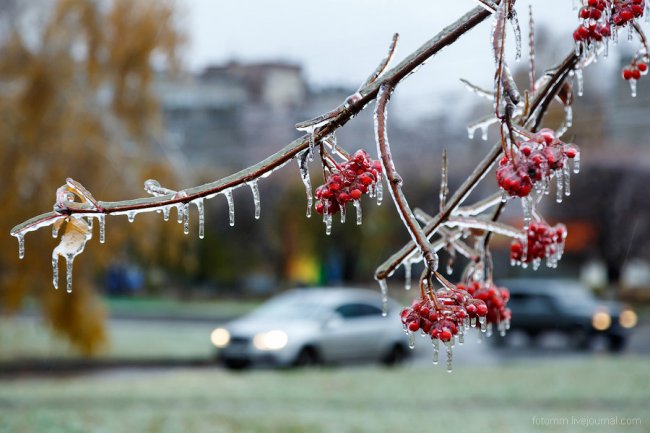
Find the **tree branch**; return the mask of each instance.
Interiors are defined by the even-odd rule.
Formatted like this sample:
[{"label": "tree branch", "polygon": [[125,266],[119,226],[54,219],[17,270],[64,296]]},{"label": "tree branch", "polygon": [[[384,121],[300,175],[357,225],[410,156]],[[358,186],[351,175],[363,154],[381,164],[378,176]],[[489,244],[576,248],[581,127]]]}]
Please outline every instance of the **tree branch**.
[{"label": "tree branch", "polygon": [[305,135],[295,140],[276,153],[256,164],[220,180],[184,190],[186,195],[167,195],[112,202],[99,201],[100,208],[92,209],[79,203],[68,203],[66,208],[34,217],[14,227],[11,231],[12,235],[18,237],[23,233],[49,225],[56,219],[74,214],[90,215],[124,213],[130,211],[152,210],[171,205],[183,204],[222,192],[228,189],[236,188],[270,173],[285,164],[299,153],[308,148],[311,138],[318,142],[345,124],[365,108],[367,104],[376,98],[380,87],[385,81],[395,85],[404,79],[430,58],[490,16],[490,12],[479,6],[468,12],[452,24],[444,29],[397,65],[384,74],[382,78],[358,90],[358,98],[350,99],[332,111],[327,123],[314,131],[313,137]]}]

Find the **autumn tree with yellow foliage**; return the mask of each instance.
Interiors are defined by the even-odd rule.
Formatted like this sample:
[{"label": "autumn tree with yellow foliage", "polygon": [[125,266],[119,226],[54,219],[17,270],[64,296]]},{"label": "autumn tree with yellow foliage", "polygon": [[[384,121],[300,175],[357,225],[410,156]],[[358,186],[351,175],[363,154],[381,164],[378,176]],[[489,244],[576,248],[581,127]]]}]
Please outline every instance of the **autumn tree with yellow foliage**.
[{"label": "autumn tree with yellow foliage", "polygon": [[[152,90],[155,66],[173,69],[178,66],[178,51],[184,39],[177,26],[173,3],[166,1],[142,0],[115,0],[108,2],[80,0],[59,0],[55,2],[5,2],[0,13],[2,17],[0,41],[0,161],[4,183],[0,191],[0,231],[7,233],[15,222],[52,206],[51,186],[68,177],[76,178],[106,199],[140,195],[141,180],[152,176],[173,183],[173,175],[152,145],[162,139],[158,104]],[[75,274],[75,292],[53,291],[49,285],[51,266],[40,254],[30,254],[19,268],[13,239],[3,235],[0,239],[0,291],[2,309],[9,313],[19,308],[28,295],[37,298],[47,322],[86,354],[95,353],[105,342],[104,314],[93,280],[108,260],[98,245],[89,246],[83,265],[78,267]],[[129,238],[127,231],[117,229],[121,224],[117,221],[110,233],[110,244],[132,247],[147,257],[169,263],[179,259],[171,255],[177,248],[159,249],[162,243],[179,242],[183,234],[166,225],[153,224],[149,237]],[[47,252],[52,246],[46,237],[34,238],[28,249]]]}]

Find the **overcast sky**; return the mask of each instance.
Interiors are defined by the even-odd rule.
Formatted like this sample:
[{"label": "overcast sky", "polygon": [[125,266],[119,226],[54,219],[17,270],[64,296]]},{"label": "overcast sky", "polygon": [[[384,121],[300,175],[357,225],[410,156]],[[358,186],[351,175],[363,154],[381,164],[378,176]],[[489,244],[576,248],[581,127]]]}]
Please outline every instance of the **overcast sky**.
[{"label": "overcast sky", "polygon": [[[189,31],[190,43],[187,60],[192,70],[198,70],[210,63],[221,63],[234,59],[242,61],[281,60],[302,64],[310,84],[318,86],[336,84],[358,86],[383,58],[393,33],[401,33],[395,59],[401,59],[475,5],[474,0],[320,0],[232,1],[210,0],[181,0],[185,13],[184,27]],[[491,22],[487,21],[441,53],[399,88],[396,97],[411,104],[421,113],[431,106],[444,107],[454,103],[452,96],[462,89],[457,78],[462,77],[488,88],[491,84],[493,69],[489,38]],[[560,42],[552,47],[557,60],[572,46],[572,31],[578,24],[577,13],[572,10],[572,0],[519,0],[517,4],[525,42],[528,31],[528,5],[532,2],[536,23],[552,30]],[[446,105],[430,104],[431,99],[446,100]],[[512,32],[508,38],[514,54]],[[528,59],[524,45],[524,62]],[[509,62],[515,63],[512,54]]]}]

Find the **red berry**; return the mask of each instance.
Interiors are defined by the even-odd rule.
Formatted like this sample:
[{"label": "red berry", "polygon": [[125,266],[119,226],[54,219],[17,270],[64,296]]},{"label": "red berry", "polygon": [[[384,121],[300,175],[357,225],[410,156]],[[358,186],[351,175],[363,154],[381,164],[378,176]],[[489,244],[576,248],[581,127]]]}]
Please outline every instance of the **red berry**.
[{"label": "red berry", "polygon": [[637,80],[639,80],[641,78],[641,74],[639,70],[637,69],[633,69],[632,72],[632,79]]},{"label": "red berry", "polygon": [[626,68],[622,70],[622,77],[626,80],[630,80],[632,77],[632,72],[630,69]]},{"label": "red berry", "polygon": [[452,337],[452,333],[448,330],[444,329],[443,330],[439,332],[439,339],[444,342],[450,341]]},{"label": "red berry", "polygon": [[354,189],[350,191],[350,197],[355,200],[359,199],[362,195],[362,192],[358,189]]},{"label": "red berry", "polygon": [[408,328],[411,332],[415,332],[419,330],[419,327],[420,329],[419,323],[414,321],[415,322],[411,322],[408,324]]},{"label": "red berry", "polygon": [[642,72],[643,72],[647,71],[648,67],[649,66],[645,63],[638,63],[637,65],[637,69]]}]

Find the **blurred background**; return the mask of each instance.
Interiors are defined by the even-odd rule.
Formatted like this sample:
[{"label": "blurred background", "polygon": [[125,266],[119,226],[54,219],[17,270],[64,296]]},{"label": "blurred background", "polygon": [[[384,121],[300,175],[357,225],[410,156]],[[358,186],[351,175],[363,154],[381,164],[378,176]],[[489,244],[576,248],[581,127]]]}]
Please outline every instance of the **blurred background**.
[{"label": "blurred background", "polygon": [[[131,225],[122,217],[108,218],[105,246],[92,239],[75,263],[74,291],[71,295],[51,287],[51,252],[56,242],[45,229],[26,235],[26,258],[19,261],[15,239],[7,234],[15,224],[51,209],[56,189],[70,176],[88,188],[99,201],[143,197],[143,181],[152,178],[175,190],[221,178],[265,158],[300,135],[292,125],[336,107],[357,88],[384,55],[393,32],[402,34],[395,57],[403,58],[476,3],[466,0],[442,6],[421,0],[398,5],[393,1],[271,2],[36,0],[5,0],[0,3],[0,159],[4,182],[0,195],[0,313],[0,431],[397,431],[423,423],[504,431],[572,430],[576,424],[546,423],[554,418],[641,417],[642,423],[625,427],[632,431],[647,431],[649,393],[639,385],[650,379],[647,364],[650,351],[650,195],[650,154],[647,141],[650,85],[642,78],[636,99],[619,73],[638,47],[623,39],[605,60],[585,70],[584,95],[575,100],[573,126],[564,138],[582,147],[582,171],[571,180],[572,195],[559,204],[547,199],[541,211],[550,223],[566,223],[569,232],[565,254],[557,269],[526,270],[509,267],[507,239],[496,237],[492,245],[497,278],[565,278],[579,283],[602,302],[619,301],[639,315],[622,352],[612,354],[597,341],[585,352],[558,334],[531,345],[524,335],[502,349],[473,341],[455,351],[457,365],[452,376],[432,365],[423,340],[407,364],[392,371],[373,366],[276,372],[263,369],[239,376],[216,367],[210,333],[217,326],[253,310],[265,300],[294,287],[353,286],[375,290],[373,269],[409,239],[391,203],[363,203],[364,225],[335,223],[330,237],[319,218],[305,219],[305,192],[295,163],[260,181],[262,217],[255,221],[250,190],[235,190],[236,226],[229,227],[227,203],[221,195],[207,202],[205,240],[154,214],[139,215]],[[488,21],[431,60],[398,88],[391,109],[391,144],[411,203],[432,214],[437,209],[441,151],[448,150],[452,192],[497,139],[495,131],[468,140],[466,125],[490,112],[492,105],[466,91],[459,77],[490,89],[493,76]],[[572,49],[571,33],[578,22],[569,2],[554,0],[535,5],[537,76]],[[367,110],[337,132],[338,142],[350,152],[362,147],[374,154],[372,113]],[[391,280],[391,296],[408,305],[412,294],[403,290],[404,272],[399,269]],[[523,61],[511,64],[521,88],[528,87],[526,46]],[[520,226],[521,207],[509,202],[503,220]],[[471,198],[496,191],[493,176],[488,176]],[[525,40],[527,29],[528,0],[517,2]],[[562,121],[562,108],[553,108],[546,124],[556,128]],[[461,420],[460,406],[476,412],[476,418]],[[317,164],[312,165],[312,185],[322,184]],[[459,261],[453,271],[457,277],[465,264]]]}]

